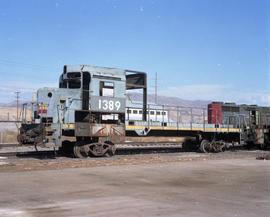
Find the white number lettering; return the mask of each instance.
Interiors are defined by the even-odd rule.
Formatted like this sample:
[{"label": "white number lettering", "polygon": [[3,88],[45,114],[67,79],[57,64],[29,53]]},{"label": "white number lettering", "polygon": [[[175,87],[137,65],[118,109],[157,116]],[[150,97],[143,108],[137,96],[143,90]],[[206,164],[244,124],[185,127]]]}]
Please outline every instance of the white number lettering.
[{"label": "white number lettering", "polygon": [[101,109],[101,100],[99,98],[99,109]]},{"label": "white number lettering", "polygon": [[100,109],[105,110],[109,110],[111,111],[115,109],[118,111],[120,109],[121,105],[120,101],[114,101],[116,102],[109,100],[110,101],[106,100],[100,100],[99,98],[98,107]]},{"label": "white number lettering", "polygon": [[104,109],[102,110],[108,110],[108,101],[107,100],[103,100],[103,104],[104,104],[102,108]]},{"label": "white number lettering", "polygon": [[114,110],[114,102],[113,101],[109,101],[109,110]]},{"label": "white number lettering", "polygon": [[121,106],[121,103],[118,101],[115,102],[116,110],[119,110]]}]

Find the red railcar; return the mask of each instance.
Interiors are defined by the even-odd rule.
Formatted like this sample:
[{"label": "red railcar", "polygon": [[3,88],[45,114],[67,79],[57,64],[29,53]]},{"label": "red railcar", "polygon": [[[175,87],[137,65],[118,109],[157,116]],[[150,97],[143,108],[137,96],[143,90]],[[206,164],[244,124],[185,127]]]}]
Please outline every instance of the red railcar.
[{"label": "red railcar", "polygon": [[208,123],[211,124],[221,124],[222,122],[222,103],[218,102],[214,102],[208,105]]}]

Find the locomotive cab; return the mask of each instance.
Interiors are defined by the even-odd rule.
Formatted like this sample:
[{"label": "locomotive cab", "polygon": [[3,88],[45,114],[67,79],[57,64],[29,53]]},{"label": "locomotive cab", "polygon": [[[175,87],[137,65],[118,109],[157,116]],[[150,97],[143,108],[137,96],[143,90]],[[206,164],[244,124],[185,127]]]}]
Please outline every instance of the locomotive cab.
[{"label": "locomotive cab", "polygon": [[115,149],[113,142],[123,139],[125,135],[125,97],[126,79],[124,70],[108,68],[88,66],[65,66],[63,74],[60,77],[59,87],[68,89],[73,88],[80,88],[80,95],[79,99],[80,103],[80,107],[73,110],[68,109],[64,112],[72,113],[73,119],[71,123],[65,113],[65,116],[63,134],[66,140],[76,140],[74,146],[74,155],[77,157],[84,157],[90,155],[98,156],[109,155],[114,155]]}]

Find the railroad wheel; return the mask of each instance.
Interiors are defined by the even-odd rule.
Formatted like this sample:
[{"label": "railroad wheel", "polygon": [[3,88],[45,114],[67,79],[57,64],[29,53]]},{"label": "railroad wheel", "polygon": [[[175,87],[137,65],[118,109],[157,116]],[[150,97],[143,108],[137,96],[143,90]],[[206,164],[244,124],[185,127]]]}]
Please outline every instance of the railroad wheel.
[{"label": "railroad wheel", "polygon": [[75,157],[78,158],[87,158],[88,156],[88,152],[86,150],[87,147],[84,147],[87,145],[76,144],[78,143],[76,143],[73,148],[73,152]]},{"label": "railroad wheel", "polygon": [[96,157],[106,156],[105,155],[106,153],[109,149],[110,145],[103,143],[92,143],[90,144],[89,145],[89,150],[92,155]]},{"label": "railroad wheel", "polygon": [[104,156],[109,157],[113,156],[115,153],[116,149],[115,145],[111,142],[109,141],[107,141],[103,143],[94,143],[86,144],[76,143],[73,148],[73,152],[75,157],[78,158],[85,158],[89,156],[89,154],[96,157],[100,157]]},{"label": "railroad wheel", "polygon": [[219,145],[219,151],[222,152],[224,152],[226,150],[227,146],[226,142],[225,142],[222,140],[220,141],[219,142],[220,147]]},{"label": "railroad wheel", "polygon": [[209,153],[211,150],[211,145],[209,141],[207,140],[202,140],[201,144],[200,145],[200,151],[204,153]]},{"label": "railroad wheel", "polygon": [[113,143],[110,141],[105,141],[104,143],[109,145],[109,146],[108,150],[105,154],[106,157],[110,157],[115,155],[116,148],[114,144],[115,143]]}]

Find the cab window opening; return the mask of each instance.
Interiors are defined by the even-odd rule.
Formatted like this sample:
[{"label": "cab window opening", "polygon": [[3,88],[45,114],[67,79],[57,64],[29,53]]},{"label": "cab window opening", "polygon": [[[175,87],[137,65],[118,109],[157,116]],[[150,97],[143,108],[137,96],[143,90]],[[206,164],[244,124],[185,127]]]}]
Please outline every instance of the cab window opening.
[{"label": "cab window opening", "polygon": [[73,89],[77,89],[81,88],[81,73],[79,72],[69,72],[71,73],[67,73],[67,79],[61,79],[60,86],[60,87],[65,88]]},{"label": "cab window opening", "polygon": [[113,82],[101,81],[100,82],[100,96],[113,97],[114,97],[114,84]]}]

